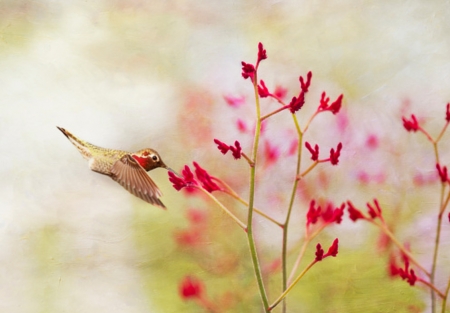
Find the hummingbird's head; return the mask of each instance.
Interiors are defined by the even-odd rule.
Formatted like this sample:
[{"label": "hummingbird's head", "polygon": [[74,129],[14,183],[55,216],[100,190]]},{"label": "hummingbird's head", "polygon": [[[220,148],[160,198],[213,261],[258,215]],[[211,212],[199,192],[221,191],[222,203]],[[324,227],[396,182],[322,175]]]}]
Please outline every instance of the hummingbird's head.
[{"label": "hummingbird's head", "polygon": [[160,156],[155,150],[148,148],[137,151],[131,155],[146,171],[149,171],[160,167],[165,168],[170,170],[165,164],[162,160]]}]

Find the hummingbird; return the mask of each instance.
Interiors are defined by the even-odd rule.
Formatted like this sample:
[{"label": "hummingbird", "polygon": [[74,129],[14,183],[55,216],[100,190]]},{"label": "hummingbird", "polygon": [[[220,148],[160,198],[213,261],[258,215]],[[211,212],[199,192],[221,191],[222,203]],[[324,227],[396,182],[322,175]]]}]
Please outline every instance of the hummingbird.
[{"label": "hummingbird", "polygon": [[79,139],[63,128],[56,126],[79,151],[83,157],[89,161],[88,164],[90,169],[95,172],[109,176],[134,195],[151,204],[165,209],[166,208],[159,198],[163,195],[155,183],[146,172],[161,167],[166,169],[175,173],[172,169],[165,165],[160,156],[154,149],[146,148],[132,153],[120,150],[102,148]]}]

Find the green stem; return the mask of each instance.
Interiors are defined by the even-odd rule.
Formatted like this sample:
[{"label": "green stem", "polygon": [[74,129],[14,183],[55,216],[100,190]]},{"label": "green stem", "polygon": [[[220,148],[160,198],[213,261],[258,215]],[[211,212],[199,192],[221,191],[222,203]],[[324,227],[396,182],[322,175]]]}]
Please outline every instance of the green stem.
[{"label": "green stem", "polygon": [[[282,239],[282,290],[285,291],[287,287],[287,283],[288,279],[287,274],[287,249],[288,233],[290,218],[293,206],[295,200],[296,192],[299,180],[297,178],[300,172],[301,164],[302,151],[303,133],[302,134],[296,115],[292,114],[293,119],[298,135],[298,148],[296,169],[295,176],[288,209],[284,225]],[[284,300],[283,305],[283,312],[286,312],[286,304]]]},{"label": "green stem", "polygon": [[307,235],[303,244],[301,248],[298,256],[289,276],[287,283],[289,285],[290,285],[299,266],[307,247],[310,242],[328,225],[330,225],[328,223],[324,223],[313,233],[311,235]]},{"label": "green stem", "polygon": [[254,207],[255,185],[255,180],[257,160],[257,155],[260,136],[261,128],[261,115],[259,98],[257,86],[257,76],[255,71],[253,83],[254,92],[256,108],[256,125],[252,153],[252,162],[253,166],[250,167],[250,185],[248,207],[247,230],[247,237],[254,271],[256,278],[261,298],[265,311],[268,312],[269,304],[265,289],[262,275],[253,234],[253,217]]},{"label": "green stem", "polygon": [[442,312],[440,313],[444,313],[446,308],[447,299],[450,291],[450,279],[449,279],[445,293],[443,300],[442,307]]},{"label": "green stem", "polygon": [[292,289],[300,280],[306,273],[317,261],[315,260],[313,260],[299,275],[293,282],[294,283],[290,284],[288,288],[279,296],[277,300],[275,300],[273,304],[269,307],[269,311],[276,307],[287,295]]},{"label": "green stem", "polygon": [[245,231],[247,231],[247,226],[241,221],[230,211],[215,197],[209,192],[203,188],[199,186],[195,186],[202,191],[211,199],[227,214]]},{"label": "green stem", "polygon": [[[275,224],[280,227],[283,227],[283,224],[277,221],[273,218],[267,214],[254,207],[254,211],[258,214]],[[219,190],[227,194],[237,200],[243,204],[248,207],[248,203],[233,191],[231,190]]]}]

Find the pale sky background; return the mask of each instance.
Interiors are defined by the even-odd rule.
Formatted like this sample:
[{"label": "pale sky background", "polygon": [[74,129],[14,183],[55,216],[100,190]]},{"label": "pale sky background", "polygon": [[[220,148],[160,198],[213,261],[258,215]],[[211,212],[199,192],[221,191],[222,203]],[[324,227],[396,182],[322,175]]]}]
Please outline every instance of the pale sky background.
[{"label": "pale sky background", "polygon": [[[324,88],[335,96],[344,92],[349,118],[363,131],[353,134],[361,142],[366,133],[376,132],[383,138],[405,138],[399,120],[402,103],[411,102],[405,113],[426,117],[430,130],[440,130],[446,105],[450,100],[450,1],[206,1],[122,1],[4,1],[0,3],[0,143],[1,147],[0,204],[0,311],[12,313],[43,312],[115,312],[132,313],[151,312],[151,304],[141,291],[142,284],[133,265],[137,257],[130,228],[132,205],[160,219],[166,213],[138,201],[110,179],[90,172],[86,162],[55,127],[60,125],[83,139],[103,147],[136,150],[148,146],[157,149],[168,164],[177,169],[208,152],[183,149],[183,141],[189,138],[190,129],[176,127],[185,113],[202,116],[202,112],[180,112],[188,89],[205,90],[218,102],[224,94],[245,92],[247,86],[240,76],[240,60],[254,61],[258,41],[264,42],[271,62],[262,70],[271,86],[281,83],[296,89],[297,77],[312,69],[318,93]],[[183,196],[168,185],[165,171],[159,170],[151,174],[164,191],[164,202],[175,208],[183,202]],[[57,250],[58,260],[48,260],[52,248]],[[406,151],[405,162],[419,162]],[[356,191],[346,191],[347,196],[355,196]],[[49,240],[58,240],[57,245],[48,244]]]}]

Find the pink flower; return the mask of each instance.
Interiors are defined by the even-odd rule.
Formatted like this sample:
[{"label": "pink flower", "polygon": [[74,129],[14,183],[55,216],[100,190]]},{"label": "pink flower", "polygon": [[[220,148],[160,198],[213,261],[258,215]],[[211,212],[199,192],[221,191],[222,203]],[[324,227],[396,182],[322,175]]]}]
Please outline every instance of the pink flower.
[{"label": "pink flower", "polygon": [[249,78],[253,81],[256,71],[254,65],[246,63],[242,61],[241,63],[242,65],[242,77],[245,79]]},{"label": "pink flower", "polygon": [[228,145],[227,145],[219,140],[218,139],[214,139],[214,141],[217,145],[218,148],[224,155],[230,150],[235,159],[240,159],[242,150],[240,144],[237,140],[235,141],[234,146]]},{"label": "pink flower", "polygon": [[311,224],[315,224],[318,220],[318,219],[321,215],[321,208],[319,205],[316,209],[315,202],[315,200],[311,200],[309,208],[306,216],[307,220],[307,226]]},{"label": "pink flower", "polygon": [[273,93],[275,97],[280,98],[278,99],[282,99],[286,96],[287,92],[287,89],[282,87],[283,86],[276,86],[276,87]]},{"label": "pink flower", "polygon": [[319,242],[316,246],[315,259],[315,261],[321,261],[323,259],[324,255],[324,250],[322,248],[320,243]]},{"label": "pink flower", "polygon": [[232,107],[236,107],[240,106],[245,103],[245,97],[243,96],[239,97],[235,97],[230,95],[225,95],[224,98],[228,105],[229,105]]},{"label": "pink flower", "polygon": [[333,114],[337,114],[340,110],[342,105],[343,95],[344,94],[339,95],[337,99],[333,102],[330,104],[328,104],[330,99],[331,98],[327,97],[325,92],[323,92],[321,96],[320,103],[318,109],[318,111],[329,111],[333,113]]},{"label": "pink flower", "polygon": [[319,242],[317,245],[316,248],[315,258],[315,262],[320,261],[329,256],[336,257],[338,253],[338,243],[339,241],[337,237],[333,242],[331,246],[329,248],[326,254],[324,254],[324,251]]},{"label": "pink flower", "polygon": [[264,153],[267,164],[270,165],[276,162],[278,159],[280,155],[280,152],[278,147],[271,144],[270,141],[266,140],[264,144]]},{"label": "pink flower", "polygon": [[218,148],[224,155],[229,151],[230,147],[224,143],[218,140],[219,139],[214,139],[214,141],[217,145]]},{"label": "pink flower", "polygon": [[188,187],[194,185],[198,185],[197,181],[195,179],[193,174],[190,169],[186,164],[182,172],[182,177],[177,176],[175,173],[169,171],[168,173],[170,182],[172,182],[174,188],[178,191],[185,187]]}]

